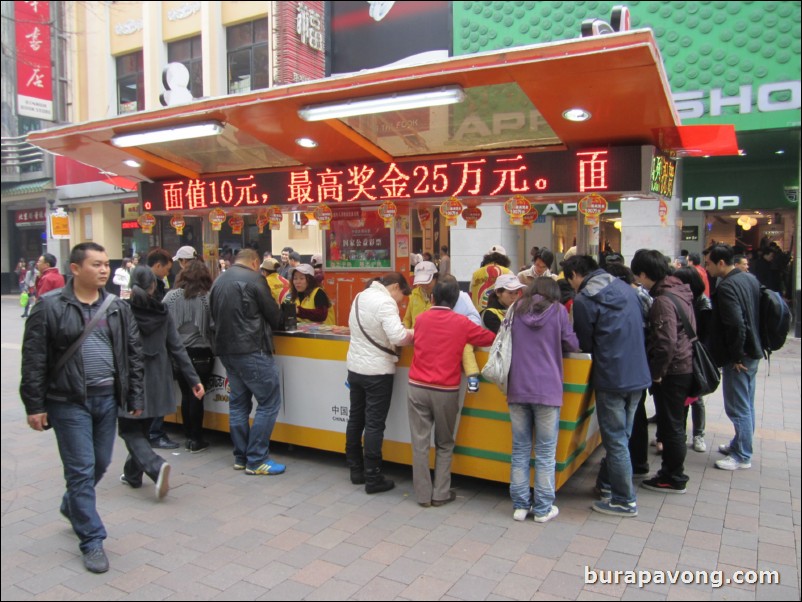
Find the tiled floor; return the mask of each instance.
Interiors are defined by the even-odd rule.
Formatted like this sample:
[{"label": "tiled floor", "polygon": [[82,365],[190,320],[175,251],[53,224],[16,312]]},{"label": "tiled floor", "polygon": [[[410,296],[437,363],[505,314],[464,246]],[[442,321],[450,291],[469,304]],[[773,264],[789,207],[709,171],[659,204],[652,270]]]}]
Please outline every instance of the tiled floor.
[{"label": "tiled floor", "polygon": [[[479,600],[484,599],[733,599],[800,600],[800,341],[792,340],[771,360],[771,376],[762,361],[757,406],[758,426],[752,470],[730,473],[713,468],[718,444],[727,441],[733,430],[723,411],[720,392],[707,402],[707,454],[689,451],[686,464],[691,480],[684,497],[639,491],[639,517],[631,519],[603,516],[589,510],[600,451],[558,493],[559,518],[544,525],[514,522],[506,486],[457,476],[458,501],[445,507],[422,509],[413,501],[410,468],[391,464],[386,470],[398,485],[390,492],[372,496],[350,484],[342,456],[275,445],[274,456],[289,466],[285,476],[250,477],[231,469],[232,458],[227,435],[213,433],[211,450],[200,454],[165,453],[173,467],[170,495],[161,503],[154,500],[152,483],[134,491],[118,482],[125,451],[119,440],[111,469],[99,486],[99,509],[110,535],[106,543],[112,570],[101,576],[84,571],[75,537],[57,510],[64,483],[52,432],[40,434],[27,429],[18,391],[22,323],[15,297],[2,298],[2,600],[62,599],[145,600],[231,599]],[[682,583],[698,571],[718,571],[724,579],[736,577],[736,571],[778,571],[780,585]],[[687,571],[674,583],[608,583],[614,571]],[[655,580],[665,573],[640,573]]]}]

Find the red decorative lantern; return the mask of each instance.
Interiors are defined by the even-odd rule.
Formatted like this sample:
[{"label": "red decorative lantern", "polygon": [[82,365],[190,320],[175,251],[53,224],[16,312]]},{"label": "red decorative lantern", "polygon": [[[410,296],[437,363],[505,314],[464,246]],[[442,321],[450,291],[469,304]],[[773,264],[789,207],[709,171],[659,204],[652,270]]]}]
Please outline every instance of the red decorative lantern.
[{"label": "red decorative lantern", "polygon": [[532,206],[531,202],[521,195],[516,195],[505,202],[504,207],[506,213],[510,216],[509,219],[511,225],[523,225],[523,217],[531,210]]},{"label": "red decorative lantern", "polygon": [[280,208],[276,206],[272,206],[267,209],[267,215],[270,226],[269,230],[279,230],[283,219],[283,214]]},{"label": "red decorative lantern", "polygon": [[317,207],[315,214],[316,218],[320,225],[321,230],[329,230],[333,216],[333,212],[329,206],[325,204],[322,204]]},{"label": "red decorative lantern", "polygon": [[170,225],[175,229],[178,236],[183,236],[183,230],[186,224],[184,219],[181,214],[177,214],[172,216],[170,221]]},{"label": "red decorative lantern", "polygon": [[224,210],[220,208],[214,208],[209,214],[208,218],[210,222],[213,231],[221,231],[222,225],[226,219],[226,214]]},{"label": "red decorative lantern", "polygon": [[396,205],[391,201],[385,201],[379,206],[378,211],[379,216],[384,220],[385,227],[390,228],[392,227],[398,211]]},{"label": "red decorative lantern", "polygon": [[471,229],[475,229],[477,222],[482,216],[482,210],[478,207],[466,207],[462,212],[462,216],[466,223],[466,228]]},{"label": "red decorative lantern", "polygon": [[242,230],[244,226],[244,220],[241,215],[235,214],[228,220],[233,234],[241,234]]},{"label": "red decorative lantern", "polygon": [[263,234],[264,226],[268,224],[269,220],[268,215],[266,211],[261,211],[257,214],[256,221],[257,225],[259,234]]},{"label": "red decorative lantern", "polygon": [[151,213],[146,213],[139,216],[137,220],[143,232],[147,234],[151,234],[154,227],[156,223],[156,219]]},{"label": "red decorative lantern", "polygon": [[462,213],[463,207],[462,203],[455,197],[452,197],[441,203],[439,210],[442,216],[446,218],[446,222],[448,227],[456,226],[458,218]]}]

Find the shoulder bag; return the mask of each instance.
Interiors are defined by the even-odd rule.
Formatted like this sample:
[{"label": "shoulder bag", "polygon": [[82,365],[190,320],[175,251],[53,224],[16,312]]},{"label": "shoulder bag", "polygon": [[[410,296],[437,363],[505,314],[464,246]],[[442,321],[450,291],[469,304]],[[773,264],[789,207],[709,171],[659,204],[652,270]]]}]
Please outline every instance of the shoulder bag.
[{"label": "shoulder bag", "polygon": [[508,379],[511,362],[511,356],[512,338],[511,329],[513,321],[515,303],[507,311],[506,316],[502,321],[498,332],[488,354],[488,360],[481,372],[483,378],[496,384],[501,391],[506,395],[507,391]]},{"label": "shoulder bag", "polygon": [[386,347],[381,345],[374,340],[365,330],[361,323],[359,308],[359,295],[357,295],[355,299],[355,311],[358,325],[362,333],[369,342],[382,351],[388,354],[397,358],[400,358],[400,352],[392,350]]},{"label": "shoulder bag", "polygon": [[720,381],[720,372],[710,356],[706,348],[699,339],[691,326],[679,301],[673,294],[665,293],[671,299],[675,306],[685,332],[692,344],[693,356],[693,386],[688,397],[698,397],[710,394],[718,388]]}]

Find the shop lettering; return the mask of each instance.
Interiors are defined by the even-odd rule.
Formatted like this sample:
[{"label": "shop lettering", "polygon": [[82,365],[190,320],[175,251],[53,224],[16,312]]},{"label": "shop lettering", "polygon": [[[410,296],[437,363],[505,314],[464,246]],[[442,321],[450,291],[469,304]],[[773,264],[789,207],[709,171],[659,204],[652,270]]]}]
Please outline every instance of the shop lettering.
[{"label": "shop lettering", "polygon": [[462,199],[489,196],[504,196],[585,192],[604,192],[608,190],[639,190],[643,179],[640,146],[548,153],[536,153],[444,160],[352,164],[334,167],[190,179],[176,179],[140,185],[141,205],[145,212],[182,212],[205,211],[216,208],[240,210],[278,204],[296,206],[328,202],[333,206],[356,203],[456,197]]},{"label": "shop lettering", "polygon": [[527,128],[531,131],[536,131],[549,126],[539,113],[535,110],[528,112],[516,112],[494,113],[489,122],[484,121],[481,116],[474,114],[468,115],[459,126],[454,136],[454,140],[458,142],[464,142],[466,137],[497,137],[506,132],[516,132]]},{"label": "shop lettering", "polygon": [[[743,85],[739,87],[739,93],[734,96],[725,96],[722,88],[711,89],[707,100],[709,104],[709,116],[713,117],[722,116],[726,107],[734,107],[739,114],[748,114],[752,112],[755,105],[758,112],[768,112],[792,110],[799,110],[802,105],[802,86],[800,81],[786,81],[764,84],[758,87],[755,97],[753,85]],[[705,97],[706,91],[674,92],[673,99],[681,119],[700,118],[706,115]],[[789,98],[783,100],[777,97],[781,94]]]},{"label": "shop lettering", "polygon": [[[578,203],[574,202],[568,202],[564,203],[551,203],[544,206],[539,205],[535,205],[535,207],[540,213],[540,217],[551,216],[561,216],[576,215],[578,211]],[[607,210],[603,213],[608,214],[615,214],[620,213],[620,209],[618,203],[609,203]]]},{"label": "shop lettering", "polygon": [[682,209],[688,211],[712,211],[729,209],[740,205],[740,197],[732,195],[713,197],[714,196],[690,197],[682,203]]}]

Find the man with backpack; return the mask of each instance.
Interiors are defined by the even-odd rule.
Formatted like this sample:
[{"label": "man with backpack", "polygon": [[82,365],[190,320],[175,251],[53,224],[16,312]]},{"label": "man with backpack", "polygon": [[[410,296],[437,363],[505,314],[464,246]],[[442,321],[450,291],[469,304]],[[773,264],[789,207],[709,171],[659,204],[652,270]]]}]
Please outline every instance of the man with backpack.
[{"label": "man with backpack", "polygon": [[755,390],[758,365],[763,353],[760,332],[760,284],[753,275],[742,271],[733,264],[734,251],[728,244],[716,244],[710,248],[706,258],[706,267],[711,276],[719,279],[712,297],[713,309],[713,323],[712,352],[717,364],[722,367],[722,388],[725,412],[734,425],[735,435],[729,444],[721,444],[718,451],[728,457],[715,461],[716,468],[732,471],[751,468],[755,422]]}]

